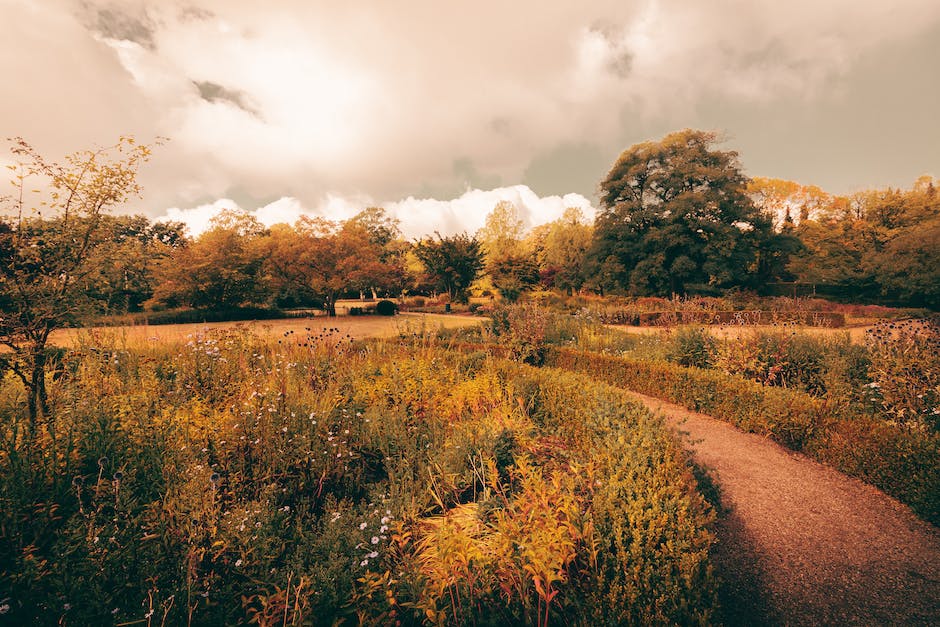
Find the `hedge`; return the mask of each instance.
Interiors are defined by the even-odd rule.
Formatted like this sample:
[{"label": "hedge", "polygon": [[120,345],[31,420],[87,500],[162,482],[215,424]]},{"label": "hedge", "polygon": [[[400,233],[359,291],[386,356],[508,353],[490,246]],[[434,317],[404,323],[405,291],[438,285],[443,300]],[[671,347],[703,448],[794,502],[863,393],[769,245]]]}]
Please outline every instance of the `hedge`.
[{"label": "hedge", "polygon": [[763,386],[758,383],[708,370],[567,349],[550,349],[545,356],[545,365],[588,374],[597,380],[669,401],[728,422],[746,431],[767,436],[793,450],[800,451],[849,475],[862,479],[912,507],[917,514],[934,524],[940,525],[940,436],[903,429],[868,416],[837,411],[824,401],[795,390]]},{"label": "hedge", "polygon": [[815,327],[840,328],[845,326],[845,315],[837,312],[819,312],[803,311],[793,312],[758,310],[740,311],[677,311],[655,312],[637,312],[626,310],[600,313],[601,321],[607,324],[616,324],[638,326],[669,326],[679,324],[728,325],[745,326],[758,325],[791,324]]}]

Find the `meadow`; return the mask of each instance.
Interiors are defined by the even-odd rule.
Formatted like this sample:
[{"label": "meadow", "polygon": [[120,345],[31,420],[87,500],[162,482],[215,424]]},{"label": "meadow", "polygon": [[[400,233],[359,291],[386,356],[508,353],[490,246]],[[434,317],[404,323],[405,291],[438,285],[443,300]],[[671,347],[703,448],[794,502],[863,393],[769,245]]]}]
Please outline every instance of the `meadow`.
[{"label": "meadow", "polygon": [[244,327],[209,329],[181,342],[156,342],[133,348],[86,333],[63,358],[49,387],[52,412],[34,441],[26,441],[21,391],[7,378],[0,396],[2,507],[0,511],[3,619],[14,624],[495,624],[707,622],[714,606],[714,583],[709,565],[711,507],[699,494],[686,456],[657,418],[615,389],[576,374],[540,369],[477,352],[454,351],[418,329],[406,330],[391,340],[355,341],[335,326],[302,332],[283,331],[277,341]]},{"label": "meadow", "polygon": [[28,436],[22,388],[8,375],[0,390],[0,622],[10,624],[281,624],[709,624],[720,614],[711,556],[714,547],[714,497],[665,423],[624,392],[631,389],[670,400],[769,437],[867,481],[910,504],[925,519],[938,522],[937,335],[934,323],[883,321],[856,343],[842,330],[814,336],[790,327],[722,339],[695,325],[649,335],[624,334],[587,315],[562,314],[532,305],[495,308],[487,318],[414,316],[311,320],[67,332],[58,339],[68,346],[49,375],[50,412],[32,438]]}]

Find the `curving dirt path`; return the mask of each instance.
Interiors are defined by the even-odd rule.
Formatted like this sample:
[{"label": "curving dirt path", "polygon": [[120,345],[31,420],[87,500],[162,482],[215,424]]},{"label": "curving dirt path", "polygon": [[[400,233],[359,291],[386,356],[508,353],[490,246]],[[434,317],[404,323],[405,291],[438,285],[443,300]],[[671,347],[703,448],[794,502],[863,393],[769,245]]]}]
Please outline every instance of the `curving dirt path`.
[{"label": "curving dirt path", "polygon": [[719,488],[721,507],[715,563],[721,580],[722,619],[728,624],[823,625],[940,625],[940,530],[917,518],[906,506],[868,485],[782,447],[761,436],[744,433],[725,423],[654,398],[632,393],[654,411],[661,413],[682,435],[697,465],[705,469]]}]

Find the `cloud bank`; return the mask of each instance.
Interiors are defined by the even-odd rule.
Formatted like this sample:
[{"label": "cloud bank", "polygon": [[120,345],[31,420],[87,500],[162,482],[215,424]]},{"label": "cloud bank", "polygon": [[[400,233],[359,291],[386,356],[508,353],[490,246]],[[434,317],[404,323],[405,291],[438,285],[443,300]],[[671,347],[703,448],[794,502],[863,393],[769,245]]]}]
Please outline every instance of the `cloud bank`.
[{"label": "cloud bank", "polygon": [[[461,4],[414,0],[345,3],[320,0],[285,0],[264,8],[246,0],[0,0],[0,69],[9,89],[0,103],[0,133],[23,135],[53,157],[131,133],[144,142],[158,135],[171,138],[143,173],[146,195],[139,209],[160,216],[169,207],[212,207],[220,197],[258,208],[285,196],[317,211],[327,197],[400,199],[420,215],[441,211],[441,224],[463,224],[449,212],[454,202],[420,202],[415,197],[455,198],[466,189],[504,189],[521,182],[543,196],[563,189],[589,197],[620,149],[685,126],[729,126],[730,136],[773,164],[774,153],[767,143],[768,127],[775,126],[779,138],[811,133],[821,147],[840,139],[807,127],[819,103],[839,103],[828,113],[833,121],[853,119],[839,108],[857,106],[855,69],[884,50],[917,40],[937,55],[940,6],[935,0],[904,0],[900,2],[727,0],[608,0],[547,6],[533,0]],[[897,138],[907,152],[939,168],[934,131]],[[930,103],[940,100],[940,89],[927,85],[915,115],[897,109],[885,116],[930,125]],[[855,150],[845,156],[869,168],[887,168],[877,155]],[[872,130],[867,118],[845,136]],[[899,97],[897,107],[915,100]]]},{"label": "cloud bank", "polygon": [[349,219],[365,207],[382,206],[390,217],[398,219],[403,236],[408,239],[417,239],[437,232],[445,236],[463,232],[473,234],[483,226],[486,217],[501,200],[515,204],[526,229],[561,217],[565,209],[571,207],[580,208],[588,219],[593,218],[595,211],[589,200],[578,194],[540,197],[527,186],[518,185],[490,190],[469,189],[461,196],[448,200],[409,197],[402,200],[380,204],[363,197],[349,198],[333,195],[324,196],[318,203],[308,206],[296,198],[286,197],[253,209],[241,206],[234,200],[228,198],[188,208],[169,208],[158,220],[183,222],[191,235],[197,236],[209,228],[210,220],[222,210],[231,209],[246,211],[266,226],[281,223],[293,224],[302,216],[316,216],[338,221]]}]

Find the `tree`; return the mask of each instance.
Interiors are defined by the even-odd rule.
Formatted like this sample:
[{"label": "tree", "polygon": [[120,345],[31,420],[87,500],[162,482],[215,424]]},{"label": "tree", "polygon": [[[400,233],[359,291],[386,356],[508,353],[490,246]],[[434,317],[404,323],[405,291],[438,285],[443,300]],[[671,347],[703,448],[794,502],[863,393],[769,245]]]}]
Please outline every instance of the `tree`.
[{"label": "tree", "polygon": [[695,130],[684,130],[667,135],[660,141],[637,144],[622,153],[600,186],[602,207],[596,223],[595,236],[589,256],[595,274],[606,273],[608,279],[598,287],[639,294],[660,295],[683,292],[692,287],[755,286],[773,277],[763,275],[758,256],[759,246],[773,240],[772,221],[758,210],[745,192],[746,180],[734,151],[721,151],[714,148],[719,139],[717,133]]},{"label": "tree", "polygon": [[570,294],[581,289],[585,280],[585,270],[584,266],[587,253],[591,245],[593,234],[593,227],[586,223],[582,211],[575,207],[568,207],[562,217],[543,226],[543,235],[538,246],[538,255],[540,266],[552,279],[552,286],[565,291]]},{"label": "tree", "polygon": [[159,265],[173,254],[174,249],[185,243],[185,224],[177,222],[151,222],[143,215],[129,216],[104,216],[102,227],[104,234],[102,243],[94,256],[100,261],[89,281],[88,292],[95,300],[101,303],[103,312],[118,314],[141,310],[144,303],[152,297],[157,283],[156,271]]},{"label": "tree", "polygon": [[483,227],[478,231],[476,239],[480,242],[487,266],[499,260],[520,254],[524,227],[517,208],[513,202],[503,200],[498,202],[492,211],[488,214]]},{"label": "tree", "polygon": [[405,258],[408,248],[407,242],[402,239],[398,219],[390,217],[384,208],[370,207],[353,216],[343,224],[343,228],[349,235],[365,233],[372,254],[377,254],[377,258],[373,259],[379,265],[374,265],[371,272],[361,273],[361,278],[367,279],[363,285],[356,288],[362,291],[371,290],[373,298],[378,298],[377,289],[393,290],[398,293],[405,289]]},{"label": "tree", "polygon": [[336,316],[335,303],[344,290],[363,290],[372,287],[383,287],[401,282],[399,265],[381,260],[383,247],[370,237],[370,231],[355,219],[340,224],[319,218],[303,217],[293,226],[275,225],[265,243],[265,269],[271,285],[282,294],[292,292],[303,298],[319,301],[329,316]]},{"label": "tree", "polygon": [[437,239],[429,238],[417,242],[414,248],[414,253],[423,264],[429,277],[437,288],[448,293],[453,300],[463,302],[467,300],[466,290],[478,276],[483,267],[483,254],[479,241],[464,233],[449,237],[443,237],[436,232]]},{"label": "tree", "polygon": [[913,228],[907,229],[889,242],[884,249],[875,259],[873,264],[883,292],[894,295],[914,305],[928,307],[934,310],[940,310],[940,212],[936,217]]},{"label": "tree", "polygon": [[532,255],[513,255],[502,257],[491,264],[489,270],[494,285],[508,302],[515,302],[523,292],[535,286],[539,283],[540,278],[538,265]]},{"label": "tree", "polygon": [[[49,413],[45,379],[48,339],[53,330],[74,322],[95,304],[88,290],[90,278],[102,260],[97,256],[107,235],[104,225],[104,215],[141,191],[136,179],[138,169],[151,155],[151,147],[137,143],[131,138],[122,138],[112,147],[75,152],[60,163],[48,161],[23,138],[14,138],[11,150],[18,165],[9,166],[14,173],[13,194],[0,199],[0,339],[13,353],[7,358],[13,372],[23,381],[27,394],[30,438],[36,436],[39,418]],[[37,178],[42,186],[34,195],[27,187]],[[38,204],[30,204],[28,198],[39,198]]]},{"label": "tree", "polygon": [[170,307],[185,306],[197,308],[220,309],[236,307],[262,300],[263,296],[260,290],[259,273],[263,259],[259,244],[266,231],[263,225],[249,213],[241,210],[224,210],[210,220],[210,228],[189,245],[178,247],[163,266],[161,273],[162,281],[155,291],[154,300]]},{"label": "tree", "polygon": [[787,222],[794,224],[809,219],[816,219],[832,205],[833,197],[818,187],[810,185],[803,185],[793,181],[762,177],[754,177],[747,182],[747,192],[757,207],[769,215],[778,229],[783,228]]}]

